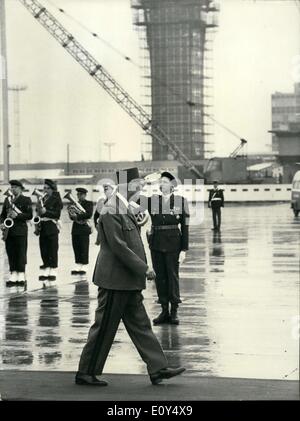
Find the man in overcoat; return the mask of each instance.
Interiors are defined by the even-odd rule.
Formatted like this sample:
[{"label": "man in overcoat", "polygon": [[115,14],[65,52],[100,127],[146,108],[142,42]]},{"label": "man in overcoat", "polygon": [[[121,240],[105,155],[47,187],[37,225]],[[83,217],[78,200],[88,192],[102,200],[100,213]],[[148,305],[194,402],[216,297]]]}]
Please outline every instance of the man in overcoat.
[{"label": "man in overcoat", "polygon": [[[137,168],[131,168],[117,173],[119,188],[106,201],[100,213],[99,228],[100,241],[101,245],[94,272],[93,281],[98,287],[98,306],[95,313],[95,321],[89,332],[87,342],[83,349],[76,378],[76,384],[102,386],[106,386],[107,382],[98,379],[95,375],[101,375],[121,319],[129,335],[146,365],[152,384],[159,384],[163,379],[167,379],[182,373],[185,368],[169,368],[168,363],[162,348],[152,330],[151,323],[146,312],[143,302],[142,290],[145,289],[146,278],[153,279],[155,275],[152,269],[148,266],[139,228],[134,215],[129,206],[128,201],[134,193],[133,185],[139,176]],[[124,198],[124,183],[119,179],[124,177],[124,172],[127,176],[127,182],[131,185],[126,189],[128,196]]]}]

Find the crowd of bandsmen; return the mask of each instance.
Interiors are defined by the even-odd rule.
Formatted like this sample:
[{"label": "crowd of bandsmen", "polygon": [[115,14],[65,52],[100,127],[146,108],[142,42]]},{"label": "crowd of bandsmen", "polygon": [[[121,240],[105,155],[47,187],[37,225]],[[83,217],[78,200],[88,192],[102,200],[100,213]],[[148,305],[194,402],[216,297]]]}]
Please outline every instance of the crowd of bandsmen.
[{"label": "crowd of bandsmen", "polygon": [[[138,221],[137,214],[149,213],[151,220],[151,230],[147,232],[148,243],[151,253],[152,266],[156,275],[155,279],[158,297],[162,310],[158,317],[153,320],[155,324],[169,323],[178,325],[177,309],[181,301],[179,283],[179,264],[184,261],[188,249],[189,235],[189,214],[187,200],[173,191],[177,185],[176,179],[170,172],[164,172],[159,175],[160,194],[148,197],[139,194],[132,211]],[[32,193],[38,197],[35,209],[35,216],[33,216],[33,206],[30,197],[23,195],[24,185],[18,180],[10,180],[10,190],[7,191],[0,218],[0,222],[9,263],[10,276],[6,286],[27,286],[25,271],[27,260],[28,222],[31,221],[35,225],[34,233],[39,236],[39,245],[42,262],[39,278],[44,284],[55,282],[57,277],[59,238],[61,223],[60,219],[63,206],[62,200],[55,181],[49,179],[45,179],[42,193],[36,190]],[[103,184],[104,196],[98,201],[94,214],[92,201],[87,200],[87,189],[80,187],[76,188],[77,198],[68,193],[64,196],[70,201],[67,209],[69,217],[72,222],[71,234],[75,265],[71,272],[72,275],[86,275],[89,262],[90,235],[92,231],[92,224],[97,228],[97,237],[96,244],[101,246],[101,232],[99,228],[105,203],[115,198],[124,200],[120,192],[120,186],[108,181]],[[210,192],[208,206],[212,208],[214,231],[219,231],[221,222],[221,208],[224,204],[223,192],[215,181],[214,188]],[[140,180],[137,169],[126,170],[128,176]],[[114,234],[106,232],[107,236]]]}]

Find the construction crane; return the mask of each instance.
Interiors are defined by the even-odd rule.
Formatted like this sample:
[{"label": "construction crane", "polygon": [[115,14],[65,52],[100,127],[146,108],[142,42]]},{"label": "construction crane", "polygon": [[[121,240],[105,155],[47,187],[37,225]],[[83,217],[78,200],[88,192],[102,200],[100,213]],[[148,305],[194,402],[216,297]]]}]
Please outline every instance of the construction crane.
[{"label": "construction crane", "polygon": [[236,149],[228,156],[231,158],[236,158],[238,154],[238,153],[247,143],[247,142],[244,138],[240,139],[240,143]]},{"label": "construction crane", "polygon": [[96,81],[135,121],[142,129],[160,144],[168,149],[175,159],[177,159],[182,165],[193,173],[198,178],[204,177],[188,157],[184,154],[180,148],[172,142],[168,135],[152,120],[150,115],[131,97],[103,67],[74,37],[71,33],[67,31],[49,11],[36,0],[19,0],[39,23],[57,40],[60,44]]}]

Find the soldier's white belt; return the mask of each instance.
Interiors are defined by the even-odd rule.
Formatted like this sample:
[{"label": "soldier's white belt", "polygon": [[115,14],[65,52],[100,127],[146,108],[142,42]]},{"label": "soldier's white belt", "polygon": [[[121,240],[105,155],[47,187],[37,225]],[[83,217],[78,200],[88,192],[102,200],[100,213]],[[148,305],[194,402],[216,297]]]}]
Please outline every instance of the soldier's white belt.
[{"label": "soldier's white belt", "polygon": [[211,201],[216,201],[223,200],[221,198],[212,198]]}]

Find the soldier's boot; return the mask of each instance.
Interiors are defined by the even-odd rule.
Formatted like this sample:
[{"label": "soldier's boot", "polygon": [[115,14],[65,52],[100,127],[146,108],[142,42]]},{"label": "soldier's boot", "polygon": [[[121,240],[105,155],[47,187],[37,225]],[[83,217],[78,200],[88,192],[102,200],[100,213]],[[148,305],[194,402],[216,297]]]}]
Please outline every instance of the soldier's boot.
[{"label": "soldier's boot", "polygon": [[172,324],[177,325],[179,324],[179,320],[177,315],[178,305],[171,304],[171,310],[169,323]]},{"label": "soldier's boot", "polygon": [[169,311],[169,307],[168,304],[163,304],[162,307],[162,311],[157,318],[153,319],[153,323],[156,325],[166,323],[170,322],[169,321],[170,315]]}]

